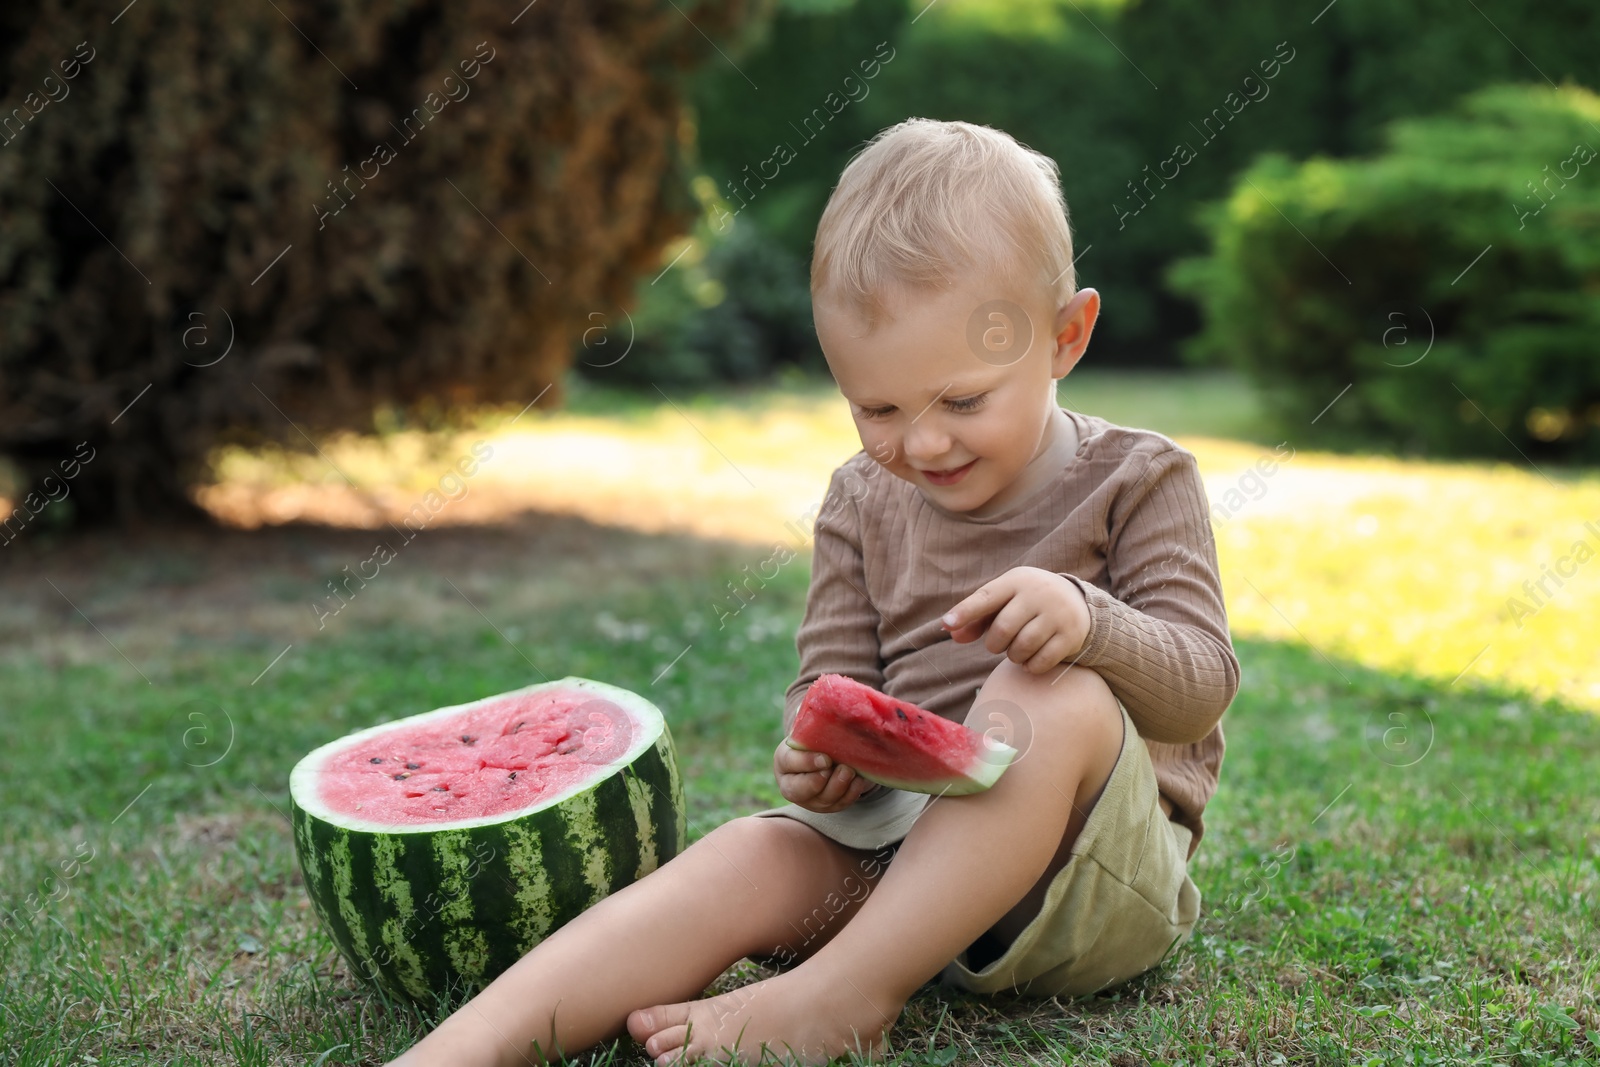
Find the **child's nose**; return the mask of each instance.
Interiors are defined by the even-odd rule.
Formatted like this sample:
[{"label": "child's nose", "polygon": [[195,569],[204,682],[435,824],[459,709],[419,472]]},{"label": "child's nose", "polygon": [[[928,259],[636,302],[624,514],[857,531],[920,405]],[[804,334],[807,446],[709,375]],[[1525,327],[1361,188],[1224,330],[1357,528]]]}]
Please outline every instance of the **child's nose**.
[{"label": "child's nose", "polygon": [[933,412],[925,412],[910,423],[905,431],[903,445],[904,453],[911,464],[920,468],[926,468],[951,453],[952,437],[940,424]]}]

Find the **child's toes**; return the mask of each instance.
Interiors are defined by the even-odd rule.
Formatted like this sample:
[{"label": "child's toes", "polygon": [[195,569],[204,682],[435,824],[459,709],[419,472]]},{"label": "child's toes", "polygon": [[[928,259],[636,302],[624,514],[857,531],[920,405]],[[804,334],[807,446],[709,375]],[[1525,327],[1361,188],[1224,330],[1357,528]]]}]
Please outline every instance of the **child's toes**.
[{"label": "child's toes", "polygon": [[688,1015],[688,1004],[673,1004],[671,1005],[657,1005],[632,1011],[627,1017],[626,1026],[630,1034],[637,1042],[644,1044],[653,1035],[670,1026],[687,1024]]},{"label": "child's toes", "polygon": [[664,1067],[688,1062],[686,1058],[689,1050],[686,1046],[687,1025],[673,1025],[658,1031],[644,1043],[647,1053],[653,1057],[657,1067]]}]

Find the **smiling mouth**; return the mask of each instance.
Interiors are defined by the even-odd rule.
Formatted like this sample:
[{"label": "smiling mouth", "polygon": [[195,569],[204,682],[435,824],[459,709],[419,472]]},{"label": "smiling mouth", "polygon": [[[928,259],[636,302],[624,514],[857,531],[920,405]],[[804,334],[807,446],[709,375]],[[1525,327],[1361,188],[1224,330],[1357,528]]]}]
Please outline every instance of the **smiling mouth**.
[{"label": "smiling mouth", "polygon": [[934,476],[948,476],[959,472],[970,466],[977,461],[974,460],[955,468],[940,470],[923,470],[923,474]]}]

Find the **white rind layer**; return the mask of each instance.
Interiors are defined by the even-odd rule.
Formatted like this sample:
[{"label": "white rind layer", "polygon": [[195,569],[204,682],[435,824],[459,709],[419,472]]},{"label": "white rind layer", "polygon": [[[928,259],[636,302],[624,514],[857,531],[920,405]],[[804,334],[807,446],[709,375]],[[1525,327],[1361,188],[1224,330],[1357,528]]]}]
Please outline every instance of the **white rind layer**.
[{"label": "white rind layer", "polygon": [[[444,830],[458,830],[503,823],[552,807],[589,788],[620,766],[629,765],[657,742],[665,728],[665,719],[655,705],[632,691],[589,679],[572,676],[494,695],[463,704],[439,708],[357,731],[321,746],[304,756],[290,773],[290,791],[293,802],[314,818],[345,829],[371,833],[432,833]],[[532,694],[551,689],[577,689],[609,700],[629,713],[634,725],[633,743],[607,764],[594,764],[594,774],[532,805],[475,819],[403,824],[370,820],[331,810],[319,800],[315,786],[326,758],[366,738],[512,697]]]},{"label": "white rind layer", "polygon": [[[995,783],[1018,754],[1018,750],[1002,742],[984,737],[983,742],[988,752],[977,755],[966,771],[937,785],[924,780],[917,781],[874,775],[857,768],[853,768],[860,776],[885,787],[926,794],[955,796],[968,795],[985,791]],[[784,743],[798,751],[813,751],[786,735]]]}]

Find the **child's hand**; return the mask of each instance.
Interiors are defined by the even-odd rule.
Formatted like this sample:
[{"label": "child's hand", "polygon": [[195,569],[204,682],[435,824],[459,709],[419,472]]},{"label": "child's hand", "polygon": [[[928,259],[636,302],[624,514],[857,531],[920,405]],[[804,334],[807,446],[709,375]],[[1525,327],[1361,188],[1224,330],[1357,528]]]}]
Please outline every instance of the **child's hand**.
[{"label": "child's hand", "polygon": [[1080,653],[1090,626],[1088,607],[1080,589],[1069,578],[1031,566],[1015,567],[987,583],[952,608],[941,620],[955,642],[968,643],[987,631],[986,648],[993,653],[1005,652],[1009,658],[1037,675]]},{"label": "child's hand", "polygon": [[801,807],[820,813],[832,813],[848,807],[864,794],[880,787],[855,773],[853,768],[843,764],[835,764],[826,754],[795,749],[780,740],[774,755],[774,771],[781,793],[785,799]]}]

